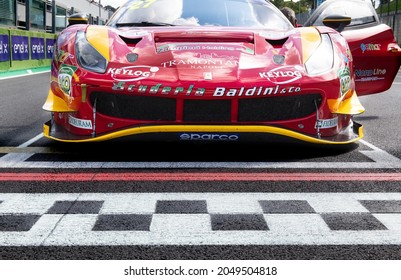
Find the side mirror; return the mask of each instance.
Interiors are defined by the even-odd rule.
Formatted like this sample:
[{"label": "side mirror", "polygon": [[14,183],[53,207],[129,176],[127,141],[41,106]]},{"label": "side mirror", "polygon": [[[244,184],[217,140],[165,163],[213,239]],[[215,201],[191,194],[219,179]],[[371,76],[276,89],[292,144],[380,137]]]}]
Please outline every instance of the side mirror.
[{"label": "side mirror", "polygon": [[88,24],[89,21],[87,16],[85,14],[79,13],[75,13],[77,14],[72,14],[68,19],[68,26],[70,26],[76,24]]},{"label": "side mirror", "polygon": [[330,15],[332,16],[328,16],[322,20],[324,25],[332,28],[338,31],[338,32],[342,32],[346,26],[350,24],[351,22],[351,17],[342,16],[338,15]]}]

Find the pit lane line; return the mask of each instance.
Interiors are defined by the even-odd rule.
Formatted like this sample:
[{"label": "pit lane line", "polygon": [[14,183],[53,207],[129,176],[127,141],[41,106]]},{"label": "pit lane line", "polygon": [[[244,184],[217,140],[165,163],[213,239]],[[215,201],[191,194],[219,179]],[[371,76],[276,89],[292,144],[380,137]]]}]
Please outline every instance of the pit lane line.
[{"label": "pit lane line", "polygon": [[43,70],[37,69],[27,69],[25,70],[17,70],[0,74],[0,80],[5,80],[10,79],[17,78],[34,75],[46,73],[50,73],[50,69]]},{"label": "pit lane line", "polygon": [[[2,151],[7,153],[0,158],[0,168],[28,168],[32,169],[45,168],[70,169],[78,168],[79,169],[111,169],[115,168],[122,169],[132,168],[141,169],[188,169],[192,168],[203,169],[207,168],[262,169],[273,169],[277,168],[294,169],[401,169],[401,159],[400,159],[369,143],[364,140],[359,140],[360,143],[371,149],[359,151],[374,162],[76,162],[46,161],[25,161],[38,152],[52,152],[51,149],[47,149],[42,147],[28,147],[33,143],[41,139],[43,135],[42,133],[15,148],[4,147]],[[0,146],[0,153],[2,149]]]}]

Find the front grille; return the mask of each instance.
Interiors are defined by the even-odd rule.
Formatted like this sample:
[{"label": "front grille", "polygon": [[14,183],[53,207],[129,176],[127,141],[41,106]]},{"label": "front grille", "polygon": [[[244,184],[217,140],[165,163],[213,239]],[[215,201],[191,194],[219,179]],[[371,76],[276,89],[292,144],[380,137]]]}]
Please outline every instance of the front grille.
[{"label": "front grille", "polygon": [[183,117],[184,122],[230,122],[231,118],[231,100],[185,100],[184,102]]},{"label": "front grille", "polygon": [[95,92],[90,95],[90,100],[93,107],[96,99],[96,111],[100,113],[108,116],[126,119],[156,121],[176,121],[176,103],[175,99],[158,97],[142,96],[136,96],[98,92]]},{"label": "front grille", "polygon": [[243,99],[239,100],[238,121],[241,122],[254,122],[277,121],[281,121],[295,119],[305,117],[316,112],[316,105],[320,106],[322,99],[320,94],[303,94],[305,95],[289,96],[284,96],[267,98],[249,99]]},{"label": "front grille", "polygon": [[[96,103],[96,111],[104,115],[125,119],[144,121],[165,121],[170,122],[179,121],[195,123],[229,123],[236,118],[238,122],[263,122],[282,121],[303,118],[316,112],[316,106],[320,106],[322,99],[321,94],[305,94],[293,96],[276,96],[272,97],[239,99],[237,104],[237,100],[224,100],[220,99],[212,100],[201,100],[189,99],[184,101],[182,106],[177,106],[177,101],[172,98],[168,98],[152,96],[135,96],[119,94],[113,94],[101,92],[95,92],[91,94],[90,99],[92,106]],[[182,116],[182,119],[177,119],[177,116]]]}]

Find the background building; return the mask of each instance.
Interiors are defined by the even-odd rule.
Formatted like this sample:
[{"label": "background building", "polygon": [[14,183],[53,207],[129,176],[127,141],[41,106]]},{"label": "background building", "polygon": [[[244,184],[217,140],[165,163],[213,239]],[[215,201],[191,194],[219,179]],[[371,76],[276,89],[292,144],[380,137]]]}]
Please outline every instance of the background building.
[{"label": "background building", "polygon": [[58,32],[67,26],[67,20],[70,15],[74,13],[81,12],[87,14],[89,18],[89,22],[92,24],[104,25],[115,9],[109,6],[105,7],[101,4],[101,0],[70,0],[66,1],[52,0],[0,0],[0,27],[15,27],[19,29],[28,30],[44,31],[54,33]]}]

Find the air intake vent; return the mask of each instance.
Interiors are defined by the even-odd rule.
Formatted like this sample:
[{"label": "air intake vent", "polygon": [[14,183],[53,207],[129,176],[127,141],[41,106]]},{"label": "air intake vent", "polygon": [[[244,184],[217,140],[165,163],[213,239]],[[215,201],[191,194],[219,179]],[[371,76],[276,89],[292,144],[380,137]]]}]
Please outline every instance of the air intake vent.
[{"label": "air intake vent", "polygon": [[142,39],[143,38],[129,38],[121,36],[120,37],[127,45],[132,47],[139,43]]},{"label": "air intake vent", "polygon": [[274,47],[280,47],[288,40],[288,36],[287,38],[277,39],[266,39],[266,41]]}]

